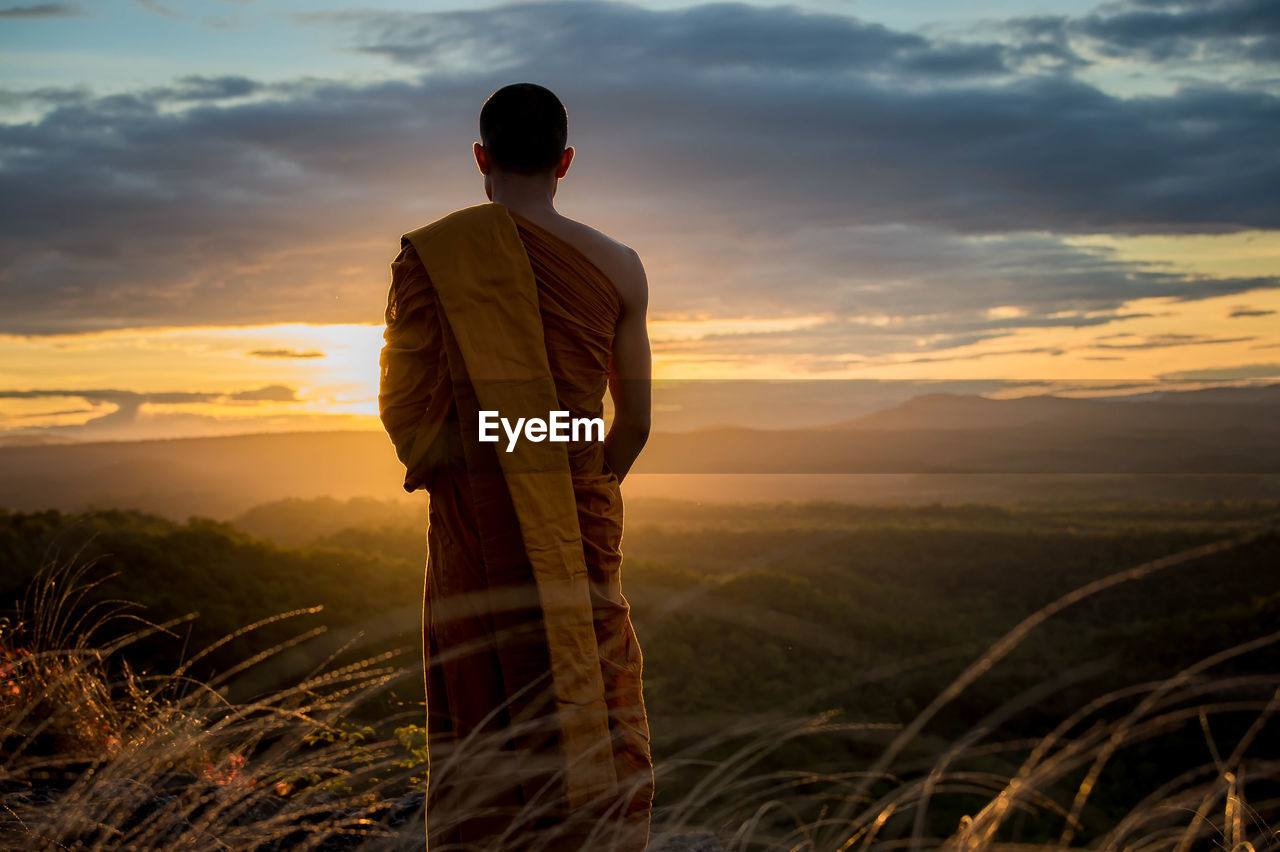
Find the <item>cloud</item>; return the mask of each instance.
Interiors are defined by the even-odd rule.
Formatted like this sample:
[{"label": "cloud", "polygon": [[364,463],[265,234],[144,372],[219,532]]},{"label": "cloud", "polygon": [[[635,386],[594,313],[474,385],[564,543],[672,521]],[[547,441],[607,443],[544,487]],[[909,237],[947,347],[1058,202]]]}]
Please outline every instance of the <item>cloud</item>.
[{"label": "cloud", "polygon": [[65,105],[80,105],[93,100],[92,92],[86,85],[77,87],[43,87],[22,90],[10,89],[0,89],[0,110],[11,112],[23,107],[31,106],[46,110]]},{"label": "cloud", "polygon": [[[1070,76],[1070,39],[1050,20],[1020,26],[1037,40],[961,43],[892,29],[845,15],[724,3],[658,11],[620,3],[549,2],[442,13],[345,12],[308,15],[307,24],[336,28],[351,49],[385,57],[418,75],[413,81],[263,83],[242,77],[186,77],[169,86],[101,97],[74,88],[7,94],[45,105],[40,119],[0,127],[0,281],[7,305],[0,332],[41,333],[157,325],[378,321],[399,234],[456,208],[484,201],[468,150],[482,98],[508,81],[539,79],[565,99],[578,158],[558,197],[566,214],[599,225],[640,251],[650,274],[654,312],[725,317],[825,314],[831,324],[787,339],[826,353],[922,352],[1060,321],[1102,323],[1133,299],[1163,295],[1186,300],[1279,287],[1280,279],[1180,274],[1060,240],[1066,234],[1214,233],[1280,227],[1269,187],[1280,184],[1280,98],[1261,92],[1191,85],[1167,95],[1120,99]],[[885,314],[895,324],[873,334],[858,319]],[[1018,308],[1016,318],[988,317],[997,305]]]},{"label": "cloud", "polygon": [[1280,61],[1280,11],[1271,0],[1213,0],[1206,2],[1191,0],[1133,0],[1128,3],[1089,15],[1076,24],[1076,29],[1096,42],[1111,56],[1131,56],[1136,53],[1148,59],[1163,62],[1193,59],[1204,61],[1226,60],[1265,63]]},{"label": "cloud", "polygon": [[981,360],[992,357],[999,357],[1012,355],[1047,354],[1055,356],[1064,354],[1065,350],[1052,347],[1028,347],[1023,349],[1005,350],[997,350],[976,353],[960,356],[953,355],[911,358],[901,362],[910,364],[921,363],[947,363],[957,361]]},{"label": "cloud", "polygon": [[45,3],[39,4],[0,8],[0,19],[36,19],[74,17],[84,16],[86,12],[81,4],[61,3]]},{"label": "cloud", "polygon": [[1212,381],[1238,380],[1280,377],[1280,363],[1264,363],[1262,364],[1248,364],[1225,367],[1180,371],[1162,374],[1157,377],[1162,380],[1189,380]]},{"label": "cloud", "polygon": [[[938,42],[845,15],[802,11],[786,7],[762,7],[741,3],[711,3],[658,12],[628,3],[556,1],[502,5],[500,15],[489,9],[430,13],[359,11],[304,13],[297,16],[302,22],[339,25],[356,31],[353,49],[432,70],[454,70],[488,60],[516,67],[536,57],[548,74],[589,66],[620,80],[627,68],[644,67],[689,73],[739,71],[754,77],[793,72],[824,74],[865,71],[933,77],[943,74],[977,76],[1006,73],[1002,45]],[[528,39],[532,31],[540,32],[541,39]]]},{"label": "cloud", "polygon": [[139,392],[115,389],[70,389],[0,390],[0,399],[23,399],[64,398],[79,399],[95,407],[103,404],[115,406],[112,411],[74,427],[54,427],[65,430],[94,432],[133,425],[144,405],[184,405],[201,403],[264,402],[299,402],[294,389],[276,384],[256,389],[229,393],[191,391]]},{"label": "cloud", "polygon": [[157,114],[154,108],[231,101],[259,95],[276,95],[286,98],[298,90],[297,84],[265,83],[239,75],[185,75],[175,79],[171,85],[154,86],[131,93],[98,97],[88,85],[39,87],[30,89],[0,89],[0,110],[13,111],[21,107],[33,107],[45,112],[64,106],[84,112],[93,111],[126,119],[130,111],[136,114]]},{"label": "cloud", "polygon": [[134,0],[137,4],[147,11],[162,15],[169,17],[178,17],[178,13],[171,8],[155,0]]},{"label": "cloud", "polygon": [[235,75],[226,75],[215,77],[196,75],[189,75],[178,78],[174,87],[149,90],[149,97],[154,100],[187,101],[217,101],[245,97],[270,89],[270,87],[246,77]]},{"label": "cloud", "polygon": [[1231,310],[1228,316],[1231,318],[1247,318],[1269,316],[1278,313],[1274,310],[1266,309],[1251,309],[1242,307]]},{"label": "cloud", "polygon": [[305,359],[325,358],[325,352],[314,350],[303,351],[294,349],[258,349],[253,350],[248,353],[251,357],[264,358]]},{"label": "cloud", "polygon": [[1256,339],[1252,337],[1215,337],[1211,336],[1177,333],[1149,335],[1140,341],[1121,343],[1095,343],[1089,348],[1100,349],[1125,350],[1139,350],[1178,347],[1193,345],[1209,345],[1229,343],[1247,342]]},{"label": "cloud", "polygon": [[253,390],[237,392],[226,396],[228,400],[239,402],[295,402],[299,401],[293,388],[280,385],[272,385]]},{"label": "cloud", "polygon": [[1014,34],[1020,50],[1031,54],[1037,49],[1060,55],[1065,66],[1073,70],[1105,61],[1140,61],[1158,66],[1174,66],[1182,72],[1212,70],[1225,64],[1242,67],[1272,66],[1280,61],[1280,13],[1272,0],[1130,0],[1103,4],[1089,14],[1076,18],[1060,15],[1042,15],[1014,18],[1004,23],[1004,29]]}]

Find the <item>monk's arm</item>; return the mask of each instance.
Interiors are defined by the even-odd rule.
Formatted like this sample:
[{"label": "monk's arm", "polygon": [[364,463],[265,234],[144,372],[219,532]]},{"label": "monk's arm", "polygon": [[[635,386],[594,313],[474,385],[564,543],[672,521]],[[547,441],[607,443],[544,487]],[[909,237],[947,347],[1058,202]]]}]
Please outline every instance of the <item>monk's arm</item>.
[{"label": "monk's arm", "polygon": [[392,265],[392,282],[388,297],[384,343],[380,356],[379,410],[381,420],[406,471],[404,490],[411,491],[424,487],[439,424],[429,413],[438,383],[442,345],[435,315],[434,294],[424,268],[411,247],[405,246]]},{"label": "monk's arm", "polygon": [[634,259],[634,272],[619,290],[622,297],[622,306],[615,331],[609,387],[614,406],[614,419],[605,441],[604,452],[607,466],[621,481],[633,465],[648,439],[651,415],[651,355],[646,323],[648,293],[647,282],[641,261],[637,255]]}]

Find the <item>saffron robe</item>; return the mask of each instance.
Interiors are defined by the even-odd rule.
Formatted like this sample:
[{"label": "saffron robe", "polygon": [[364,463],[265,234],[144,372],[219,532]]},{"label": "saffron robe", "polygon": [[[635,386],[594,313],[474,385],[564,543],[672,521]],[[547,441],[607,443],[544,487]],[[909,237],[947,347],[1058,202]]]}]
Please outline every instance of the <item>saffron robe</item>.
[{"label": "saffron robe", "polygon": [[550,410],[566,410],[573,417],[602,417],[620,298],[606,275],[575,247],[496,202],[463,209],[403,236],[388,298],[379,397],[381,418],[406,470],[404,489],[430,492],[427,577],[424,598],[424,638],[430,765],[428,832],[429,842],[470,844],[488,849],[643,849],[647,840],[654,775],[641,684],[642,659],[620,583],[622,504],[617,478],[605,468],[602,443],[517,442],[515,450],[478,440],[478,410],[496,410],[504,417],[548,417]]}]

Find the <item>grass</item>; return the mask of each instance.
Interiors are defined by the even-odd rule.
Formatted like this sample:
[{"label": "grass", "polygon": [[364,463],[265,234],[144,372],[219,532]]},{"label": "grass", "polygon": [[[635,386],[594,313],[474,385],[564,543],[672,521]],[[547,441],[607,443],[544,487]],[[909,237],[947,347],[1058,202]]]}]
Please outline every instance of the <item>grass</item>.
[{"label": "grass", "polygon": [[[695,838],[722,850],[987,850],[1095,848],[1120,850],[1279,849],[1280,758],[1265,745],[1266,726],[1280,707],[1280,674],[1238,665],[1280,641],[1278,632],[1222,649],[1162,679],[1133,683],[1077,706],[1063,703],[1058,724],[1034,738],[997,740],[1002,721],[1026,707],[1055,702],[1088,671],[1065,671],[974,720],[961,737],[930,737],[929,726],[945,708],[1060,612],[1121,585],[1158,582],[1161,571],[1246,545],[1271,529],[1261,525],[1112,574],[1070,592],[1028,616],[990,646],[906,725],[791,712],[785,707],[732,720],[675,753],[658,756],[657,781],[687,792],[653,811],[652,849],[696,848]],[[391,719],[379,730],[352,721],[395,682],[422,677],[418,647],[347,661],[337,654],[295,683],[248,700],[230,701],[226,683],[324,629],[303,630],[222,672],[200,679],[192,673],[211,651],[263,628],[316,612],[313,607],[263,619],[196,652],[171,671],[151,672],[130,664],[129,647],[159,633],[180,640],[178,628],[193,615],[158,624],[139,618],[125,601],[85,602],[98,583],[93,560],[48,560],[13,616],[0,623],[0,847],[18,849],[147,850],[422,849],[425,828],[421,806],[427,766],[424,733],[412,712]],[[1138,804],[1121,812],[1095,807],[1092,796],[1109,773],[1128,778],[1146,748],[1192,748],[1204,755],[1175,775],[1152,782],[1143,773]],[[431,784],[435,790],[463,790],[487,744],[475,738],[447,754],[431,754]],[[460,793],[431,811],[432,835],[484,813],[483,789],[470,798]],[[774,755],[808,748],[815,754],[815,771],[775,768]],[[599,822],[584,848],[609,849],[610,820]],[[542,849],[566,848],[556,828],[546,829]],[[861,675],[891,682],[897,671],[889,669]],[[536,819],[547,802],[535,803],[519,819]],[[846,764],[830,769],[833,754]]]}]

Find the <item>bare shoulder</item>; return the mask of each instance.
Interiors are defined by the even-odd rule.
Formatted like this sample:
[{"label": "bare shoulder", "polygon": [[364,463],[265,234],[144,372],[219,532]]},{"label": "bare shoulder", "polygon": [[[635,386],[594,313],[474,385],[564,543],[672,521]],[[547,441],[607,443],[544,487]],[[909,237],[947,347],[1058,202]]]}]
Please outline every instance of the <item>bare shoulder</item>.
[{"label": "bare shoulder", "polygon": [[608,276],[617,289],[625,307],[642,307],[647,303],[647,279],[641,258],[634,249],[583,223],[562,216],[557,222],[559,234],[580,250]]}]

